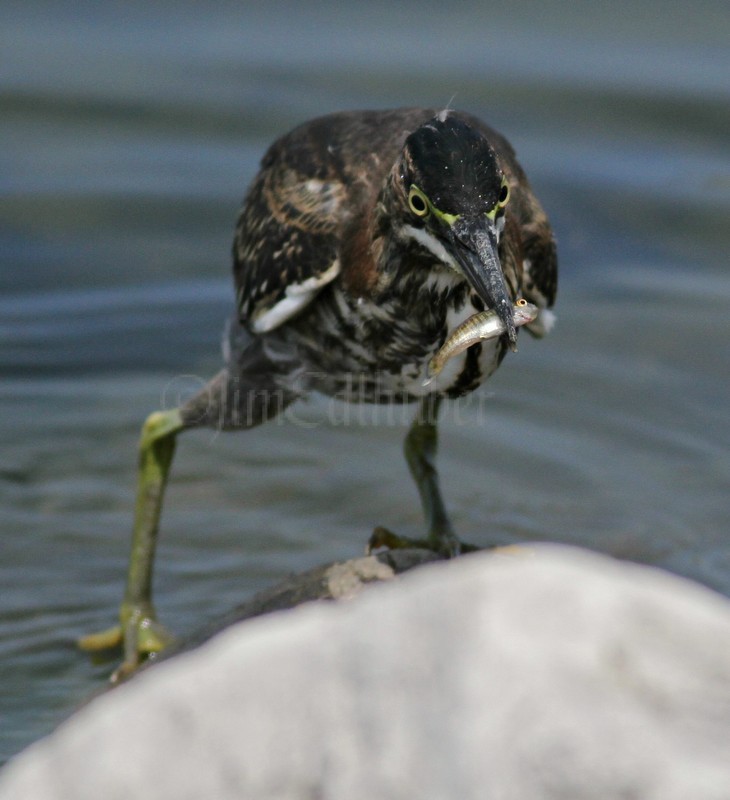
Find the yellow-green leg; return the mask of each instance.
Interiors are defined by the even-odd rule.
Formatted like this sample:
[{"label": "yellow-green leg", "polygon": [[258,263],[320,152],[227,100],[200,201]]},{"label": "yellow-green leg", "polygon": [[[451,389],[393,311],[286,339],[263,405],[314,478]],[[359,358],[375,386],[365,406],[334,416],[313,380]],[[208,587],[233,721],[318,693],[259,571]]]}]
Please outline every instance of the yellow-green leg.
[{"label": "yellow-green leg", "polygon": [[171,637],[157,621],[152,601],[152,587],[153,567],[162,502],[167,479],[175,448],[177,434],[184,426],[180,411],[175,410],[152,413],[143,425],[139,449],[138,481],[132,542],[126,589],[120,612],[120,624],[105,631],[82,638],[78,643],[81,648],[90,652],[123,646],[124,660],[113,679],[119,680],[133,671],[138,666],[143,655],[161,650],[171,641]]},{"label": "yellow-green leg", "polygon": [[371,538],[369,549],[374,549],[381,546],[392,548],[413,547],[424,547],[449,557],[457,555],[462,551],[462,545],[454,533],[444,506],[439,486],[435,460],[437,448],[437,422],[440,400],[438,396],[427,396],[420,401],[418,412],[409,430],[404,443],[404,452],[410,470],[418,489],[426,521],[427,535],[425,539],[410,539],[396,535],[384,528],[377,528]]}]

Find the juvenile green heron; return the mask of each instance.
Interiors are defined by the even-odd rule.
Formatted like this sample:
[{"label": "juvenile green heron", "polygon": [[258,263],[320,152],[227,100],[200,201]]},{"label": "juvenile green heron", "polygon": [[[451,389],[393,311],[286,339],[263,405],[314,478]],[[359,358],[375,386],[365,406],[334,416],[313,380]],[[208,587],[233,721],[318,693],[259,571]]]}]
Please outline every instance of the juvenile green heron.
[{"label": "juvenile green heron", "polygon": [[[179,431],[204,425],[223,430],[251,428],[273,417],[297,399],[313,391],[356,402],[416,402],[420,406],[405,442],[406,460],[419,489],[427,525],[427,545],[451,556],[460,550],[444,508],[433,463],[436,447],[436,422],[440,401],[470,392],[495,371],[516,338],[512,303],[522,297],[542,309],[528,329],[537,337],[545,333],[557,287],[556,253],[550,225],[506,139],[476,118],[460,112],[413,109],[336,113],[302,125],[272,144],[247,195],[237,225],[233,249],[238,318],[233,328],[226,366],[197,395],[177,409],[152,413],[142,428],[138,489],[129,574],[118,627],[81,641],[90,650],[123,643],[125,656],[122,672],[133,670],[141,654],[162,648],[167,637],[156,620],[151,598],[152,569],[163,493]],[[493,309],[505,325],[505,333],[492,341],[476,344],[448,362],[435,379],[426,382],[427,363],[458,324],[483,309]]]}]

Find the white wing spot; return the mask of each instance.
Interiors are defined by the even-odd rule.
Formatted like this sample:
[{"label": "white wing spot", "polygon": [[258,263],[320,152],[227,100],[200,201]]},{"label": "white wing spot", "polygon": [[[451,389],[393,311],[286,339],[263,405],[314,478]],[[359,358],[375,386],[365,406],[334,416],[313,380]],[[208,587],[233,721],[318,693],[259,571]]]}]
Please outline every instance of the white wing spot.
[{"label": "white wing spot", "polygon": [[257,333],[266,333],[278,327],[293,316],[311,302],[317,295],[321,288],[333,280],[340,272],[340,260],[335,260],[327,270],[319,275],[313,276],[298,284],[291,284],[285,288],[285,296],[273,306],[254,315],[252,322],[252,330]]}]

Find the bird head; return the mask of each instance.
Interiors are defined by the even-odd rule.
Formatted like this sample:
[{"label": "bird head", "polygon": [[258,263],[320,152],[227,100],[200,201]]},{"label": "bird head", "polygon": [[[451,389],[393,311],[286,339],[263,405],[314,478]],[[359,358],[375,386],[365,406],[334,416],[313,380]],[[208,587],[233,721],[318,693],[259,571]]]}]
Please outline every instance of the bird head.
[{"label": "bird head", "polygon": [[398,175],[400,183],[401,212],[406,220],[401,232],[429,250],[446,266],[460,273],[488,306],[496,312],[505,325],[510,342],[514,346],[516,337],[511,300],[497,252],[510,192],[509,185],[499,166],[495,152],[482,134],[457,116],[444,111],[407,136],[399,164]]}]

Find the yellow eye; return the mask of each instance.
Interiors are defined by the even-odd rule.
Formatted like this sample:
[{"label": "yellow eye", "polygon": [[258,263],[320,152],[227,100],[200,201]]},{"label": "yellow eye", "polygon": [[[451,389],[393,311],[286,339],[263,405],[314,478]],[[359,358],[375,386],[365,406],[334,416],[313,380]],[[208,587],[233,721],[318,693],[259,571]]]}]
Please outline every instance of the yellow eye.
[{"label": "yellow eye", "polygon": [[411,185],[408,197],[409,206],[412,212],[417,216],[422,218],[428,215],[430,208],[428,199],[424,193],[414,185]]},{"label": "yellow eye", "polygon": [[510,193],[510,189],[509,185],[503,177],[497,204],[499,208],[504,208],[509,201]]}]

